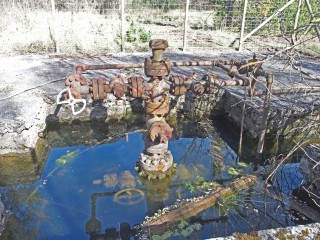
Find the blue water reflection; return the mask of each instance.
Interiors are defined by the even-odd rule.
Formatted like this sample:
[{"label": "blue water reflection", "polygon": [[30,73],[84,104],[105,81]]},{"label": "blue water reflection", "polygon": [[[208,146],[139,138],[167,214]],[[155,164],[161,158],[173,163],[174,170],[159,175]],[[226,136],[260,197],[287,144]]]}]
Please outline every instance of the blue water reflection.
[{"label": "blue water reflection", "polygon": [[[169,179],[159,182],[151,182],[141,179],[135,169],[136,163],[144,149],[144,133],[136,132],[108,144],[84,145],[51,149],[48,159],[40,179],[32,185],[25,184],[3,187],[0,190],[6,204],[11,209],[13,213],[3,237],[9,239],[90,239],[88,232],[96,231],[96,235],[91,235],[91,239],[133,239],[135,234],[132,230],[135,225],[142,223],[147,215],[151,216],[158,210],[175,203],[176,199],[188,198],[202,194],[194,183],[217,181],[223,184],[235,177],[227,172],[231,167],[236,168],[236,154],[217,134],[212,137],[185,137],[174,139],[169,142],[169,148],[177,164],[176,173]],[[278,202],[264,197],[254,189],[249,191],[230,202],[226,201],[217,206],[210,208],[187,222],[189,227],[181,230],[181,235],[175,237],[171,230],[163,232],[163,238],[168,235],[170,239],[201,239],[229,235],[236,231],[244,232],[254,230],[296,224],[278,208]],[[136,188],[143,193],[141,201],[131,205],[119,204],[114,195],[125,187]],[[249,164],[246,168],[237,170],[241,175],[253,170]],[[265,208],[267,203],[268,209],[268,216]],[[282,218],[276,216],[280,211]]]}]

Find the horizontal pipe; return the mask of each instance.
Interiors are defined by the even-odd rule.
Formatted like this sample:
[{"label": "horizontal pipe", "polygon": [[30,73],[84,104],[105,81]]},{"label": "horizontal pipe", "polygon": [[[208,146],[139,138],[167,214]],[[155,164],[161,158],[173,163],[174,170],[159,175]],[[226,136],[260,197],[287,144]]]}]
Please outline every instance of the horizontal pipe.
[{"label": "horizontal pipe", "polygon": [[248,86],[249,84],[249,82],[241,80],[235,79],[229,79],[227,80],[214,80],[214,85],[217,86]]},{"label": "horizontal pipe", "polygon": [[[235,77],[243,81],[244,81],[245,85],[243,86],[248,86],[250,83],[250,79],[247,77],[241,75],[237,72],[233,72],[234,77]],[[225,71],[229,73],[230,69],[229,67],[224,65],[225,64],[221,64],[220,62],[217,62],[217,66],[224,70]]]},{"label": "horizontal pipe", "polygon": [[133,68],[142,68],[144,67],[144,63],[126,63],[122,64],[110,64],[92,65],[80,65],[76,66],[76,71],[77,73],[86,71],[91,70],[99,70],[112,69],[116,69]]},{"label": "horizontal pipe", "polygon": [[[301,87],[299,88],[292,88],[276,89],[272,89],[271,93],[274,95],[287,94],[305,93],[315,93],[320,92],[320,87]],[[260,96],[265,94],[265,91],[261,90],[256,90],[255,92],[255,96]]]},{"label": "horizontal pipe", "polygon": [[[91,65],[80,65],[76,66],[76,70],[78,73],[90,70],[97,70],[114,69],[135,68],[144,68],[144,63],[122,63],[120,64],[111,64]],[[221,60],[217,61],[213,60],[214,61],[199,61],[171,62],[171,67],[195,66],[217,66],[217,64],[224,65],[233,65],[240,66],[247,63],[247,61],[242,61],[238,62],[231,60],[225,61],[221,61]]]}]

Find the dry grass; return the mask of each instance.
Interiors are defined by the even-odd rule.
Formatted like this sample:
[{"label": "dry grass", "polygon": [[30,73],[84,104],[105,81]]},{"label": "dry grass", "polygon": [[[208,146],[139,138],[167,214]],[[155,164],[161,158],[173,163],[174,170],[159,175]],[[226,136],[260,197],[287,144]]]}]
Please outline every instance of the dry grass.
[{"label": "dry grass", "polygon": [[[55,52],[55,39],[60,52],[70,54],[78,53],[101,54],[120,51],[120,28],[121,22],[120,17],[117,11],[111,10],[103,15],[93,11],[77,12],[66,11],[57,13],[55,22],[50,11],[29,11],[16,9],[15,11],[9,10],[4,10],[0,16],[0,54],[31,53],[49,53]],[[151,38],[164,38],[169,40],[170,50],[175,50],[183,48],[184,17],[184,13],[183,9],[167,11],[147,9],[128,9],[126,13],[126,30],[130,30],[130,24],[134,22],[134,28],[143,30],[151,33]],[[214,23],[214,19],[215,13],[211,11],[190,11],[188,35],[187,40],[188,50],[234,50],[238,45],[239,29],[235,28],[227,31],[223,23],[217,27]],[[246,42],[245,48],[252,50],[264,49],[277,45],[278,48],[284,47],[288,44],[280,38],[273,38],[253,37]],[[125,49],[127,52],[136,51],[148,51],[148,46],[147,42],[140,41],[138,37],[137,41],[130,42],[126,42]],[[316,40],[300,46],[302,52],[311,55],[319,55],[320,43]],[[53,32],[56,28],[57,32]]]}]

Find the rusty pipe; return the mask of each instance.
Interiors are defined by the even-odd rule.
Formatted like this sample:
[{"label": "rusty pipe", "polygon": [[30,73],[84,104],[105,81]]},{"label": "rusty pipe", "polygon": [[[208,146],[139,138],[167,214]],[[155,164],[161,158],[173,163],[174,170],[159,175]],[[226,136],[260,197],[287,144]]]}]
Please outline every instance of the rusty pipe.
[{"label": "rusty pipe", "polygon": [[[305,93],[303,94],[310,93],[316,93],[320,92],[320,87],[301,87],[299,88],[295,88],[273,89],[271,90],[271,94],[273,95],[290,94]],[[260,96],[265,94],[265,91],[261,90],[256,90],[255,94],[256,96]]]},{"label": "rusty pipe", "polygon": [[258,156],[262,156],[260,155],[262,154],[264,149],[265,139],[266,134],[268,125],[268,118],[270,106],[271,93],[272,89],[272,85],[274,81],[274,77],[272,73],[266,73],[267,88],[265,94],[266,94],[265,97],[263,108],[262,118],[261,123],[261,127],[259,139],[257,148],[257,152]]},{"label": "rusty pipe", "polygon": [[92,65],[80,65],[76,66],[76,72],[78,73],[90,70],[99,70],[112,69],[116,69],[133,68],[142,68],[144,67],[144,63],[124,63],[122,64],[110,64]]},{"label": "rusty pipe", "polygon": [[216,86],[247,86],[250,84],[246,81],[235,79],[231,79],[223,80],[215,79],[213,83],[215,87]]},{"label": "rusty pipe", "polygon": [[[135,68],[144,68],[144,63],[120,63],[118,64],[111,64],[91,65],[80,65],[76,66],[76,72],[79,73],[90,70],[97,70],[114,69]],[[230,65],[234,65],[239,66],[243,64],[247,63],[247,61],[243,61],[237,62],[232,60],[224,61],[220,60],[216,61],[214,60],[212,61],[187,61],[175,62],[171,62],[171,67],[195,66],[211,66]]]}]

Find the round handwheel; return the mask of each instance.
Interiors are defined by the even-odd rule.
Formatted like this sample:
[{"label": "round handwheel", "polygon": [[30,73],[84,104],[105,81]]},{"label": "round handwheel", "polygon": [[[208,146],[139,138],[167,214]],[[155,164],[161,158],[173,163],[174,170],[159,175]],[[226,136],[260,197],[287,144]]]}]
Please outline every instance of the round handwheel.
[{"label": "round handwheel", "polygon": [[144,192],[138,189],[133,188],[131,189],[124,189],[117,192],[114,197],[114,201],[120,204],[125,205],[132,205],[136,204],[144,199]]},{"label": "round handwheel", "polygon": [[[85,109],[86,105],[86,100],[84,99],[78,99],[74,98],[71,92],[71,89],[69,88],[65,89],[63,89],[57,96],[57,104],[69,104],[71,107],[73,115],[76,115],[80,113]],[[76,104],[78,103],[82,104],[81,110],[75,111],[75,104]],[[61,100],[66,92],[68,92],[68,94],[69,98],[65,100]]]}]

